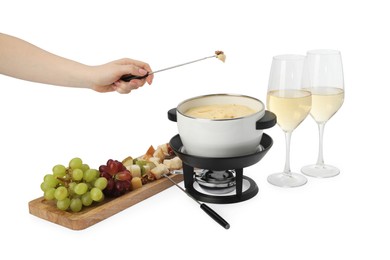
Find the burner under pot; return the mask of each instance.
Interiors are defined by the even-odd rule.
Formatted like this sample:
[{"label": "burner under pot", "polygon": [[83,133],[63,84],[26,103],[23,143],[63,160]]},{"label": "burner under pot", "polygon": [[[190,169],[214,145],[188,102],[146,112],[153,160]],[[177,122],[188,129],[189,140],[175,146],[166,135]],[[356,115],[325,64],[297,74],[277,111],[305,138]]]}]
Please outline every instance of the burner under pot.
[{"label": "burner under pot", "polygon": [[[243,175],[243,169],[260,161],[273,145],[273,139],[264,132],[262,138],[259,144],[264,149],[258,149],[255,153],[241,156],[231,157],[205,157],[188,154],[185,150],[183,144],[179,135],[175,135],[170,141],[170,146],[178,157],[183,161],[183,166],[184,184],[186,191],[193,197],[200,201],[222,204],[242,202],[252,198],[258,193],[258,188],[254,180],[248,177]],[[203,170],[199,171],[194,169],[213,169],[211,170]]]},{"label": "burner under pot", "polygon": [[233,170],[211,171],[213,170],[203,170],[203,171],[195,173],[195,180],[203,190],[209,193],[216,194],[225,194],[231,192],[236,189],[236,184],[235,171]]}]

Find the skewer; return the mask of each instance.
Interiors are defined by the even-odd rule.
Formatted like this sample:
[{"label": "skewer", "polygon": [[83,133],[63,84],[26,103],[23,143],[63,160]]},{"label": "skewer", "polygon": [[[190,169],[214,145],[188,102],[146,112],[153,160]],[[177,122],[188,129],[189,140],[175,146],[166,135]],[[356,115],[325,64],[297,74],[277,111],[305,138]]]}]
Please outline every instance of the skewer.
[{"label": "skewer", "polygon": [[123,75],[120,79],[124,81],[128,82],[134,79],[141,79],[145,78],[150,75],[160,72],[183,66],[186,65],[204,60],[211,58],[217,58],[223,62],[225,62],[226,56],[223,52],[224,51],[215,51],[215,55],[209,56],[191,61],[180,64],[162,69],[147,73],[146,75],[142,76],[136,76],[131,74]]},{"label": "skewer", "polygon": [[180,189],[196,202],[199,204],[201,209],[205,212],[218,223],[223,227],[226,229],[228,229],[230,228],[230,224],[225,220],[217,213],[215,211],[205,204],[200,202],[193,197],[193,196],[180,186],[174,181],[166,174],[162,174],[162,176],[166,177],[169,180],[177,187]]}]

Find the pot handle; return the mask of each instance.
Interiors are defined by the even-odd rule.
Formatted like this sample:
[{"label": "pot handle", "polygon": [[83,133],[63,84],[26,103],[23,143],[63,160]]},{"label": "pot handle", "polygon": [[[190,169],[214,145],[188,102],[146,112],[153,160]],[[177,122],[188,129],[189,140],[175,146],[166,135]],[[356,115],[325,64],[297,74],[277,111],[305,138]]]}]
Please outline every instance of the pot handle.
[{"label": "pot handle", "polygon": [[169,110],[168,113],[168,118],[170,121],[177,122],[177,115],[176,113],[177,109],[175,108],[173,108]]},{"label": "pot handle", "polygon": [[256,122],[256,128],[257,130],[266,129],[273,127],[276,124],[277,120],[276,116],[275,114],[271,112],[266,110],[264,116],[257,121]]}]

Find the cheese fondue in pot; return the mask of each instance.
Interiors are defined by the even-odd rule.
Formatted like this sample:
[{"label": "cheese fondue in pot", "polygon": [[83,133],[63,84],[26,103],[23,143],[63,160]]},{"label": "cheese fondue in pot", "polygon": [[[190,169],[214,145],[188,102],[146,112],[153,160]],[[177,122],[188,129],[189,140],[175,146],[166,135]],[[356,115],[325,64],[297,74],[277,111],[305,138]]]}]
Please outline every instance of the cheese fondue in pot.
[{"label": "cheese fondue in pot", "polygon": [[246,106],[237,104],[214,104],[210,105],[207,105],[195,107],[188,109],[184,114],[188,116],[196,118],[213,119],[230,119],[244,117],[258,112]]}]

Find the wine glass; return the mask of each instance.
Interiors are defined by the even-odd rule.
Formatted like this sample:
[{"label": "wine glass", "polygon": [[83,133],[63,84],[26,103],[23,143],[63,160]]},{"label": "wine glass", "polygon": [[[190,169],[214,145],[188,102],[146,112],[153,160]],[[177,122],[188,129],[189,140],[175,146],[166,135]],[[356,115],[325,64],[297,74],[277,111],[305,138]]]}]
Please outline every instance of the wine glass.
[{"label": "wine glass", "polygon": [[297,187],[303,185],[307,182],[307,178],[303,175],[299,173],[291,172],[290,167],[290,143],[292,132],[307,116],[311,108],[311,92],[302,88],[302,74],[305,56],[301,55],[286,54],[288,55],[282,55],[274,56],[272,61],[267,96],[267,109],[276,114],[277,118],[277,123],[285,134],[286,146],[286,155],[285,166],[283,172],[271,174],[267,179],[269,183],[281,187]]},{"label": "wine glass", "polygon": [[302,173],[308,176],[323,178],[336,176],[341,172],[338,168],[324,163],[323,154],[323,136],[325,124],[339,109],[342,105],[344,100],[344,87],[343,70],[341,54],[338,50],[312,50],[307,52],[304,68],[302,83],[305,89],[309,90],[312,94],[312,107],[310,114],[318,125],[319,133],[319,149],[318,158],[316,164],[306,166],[301,169]]}]

